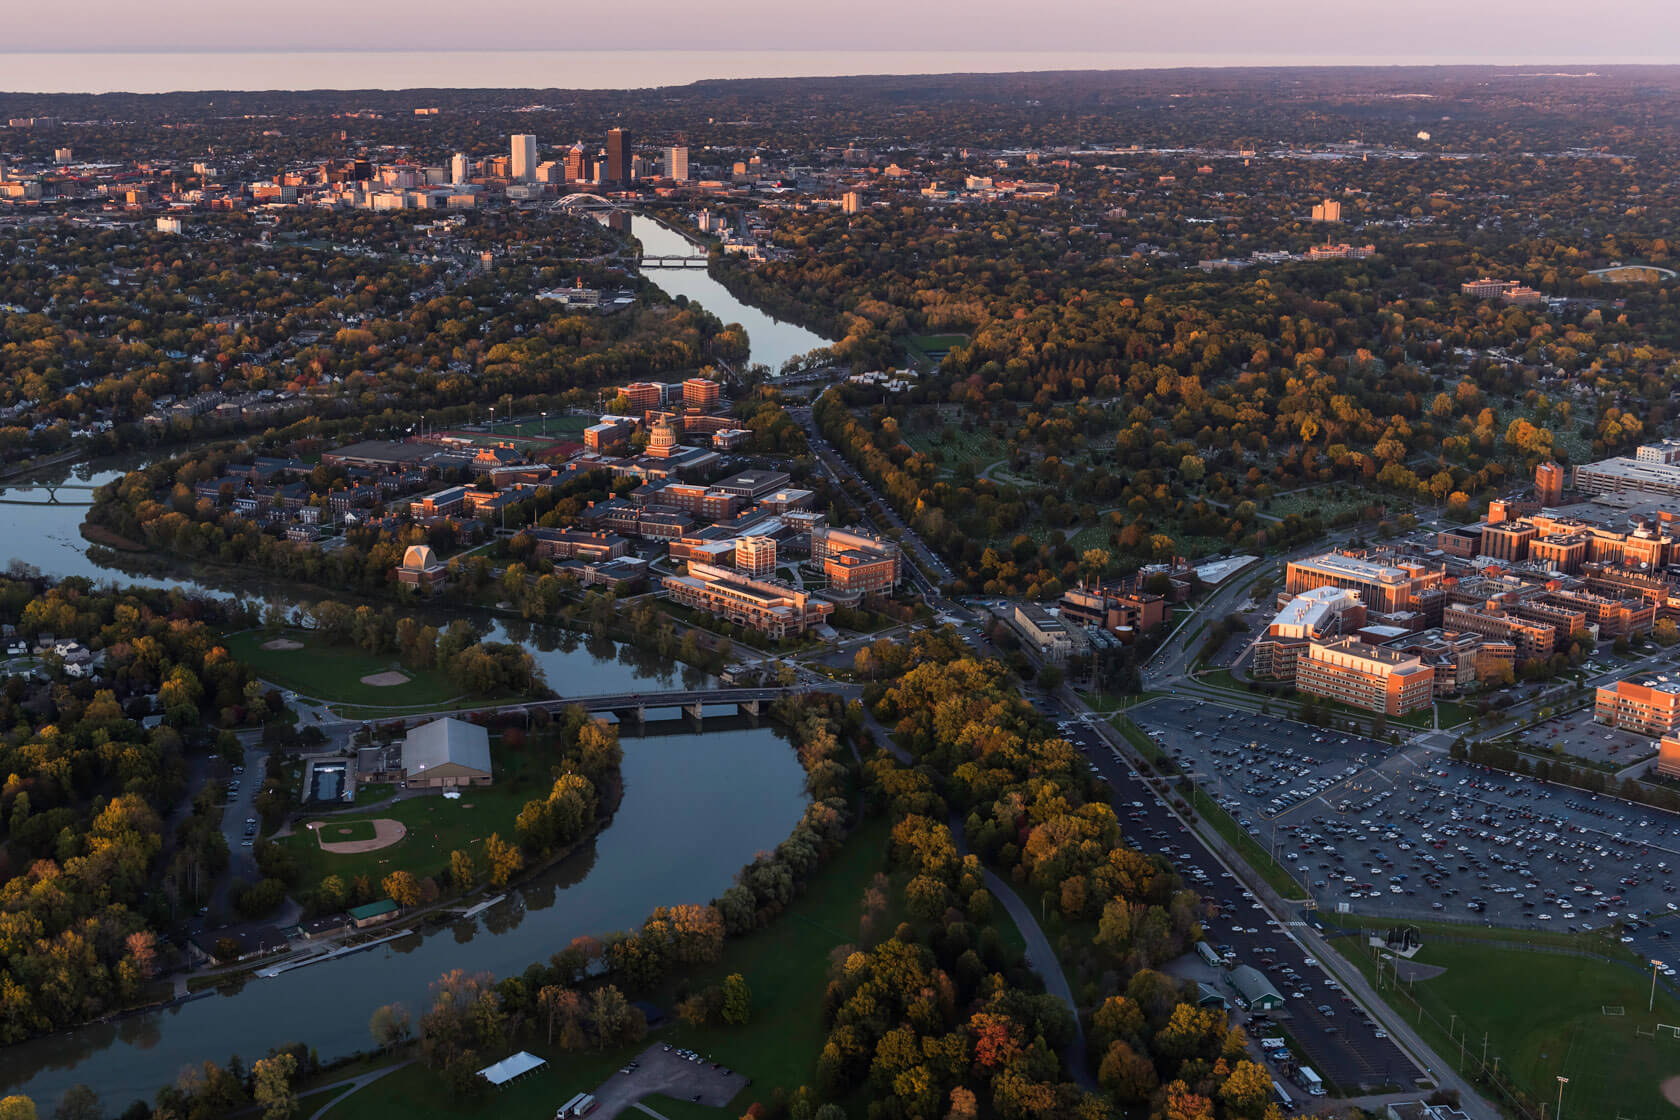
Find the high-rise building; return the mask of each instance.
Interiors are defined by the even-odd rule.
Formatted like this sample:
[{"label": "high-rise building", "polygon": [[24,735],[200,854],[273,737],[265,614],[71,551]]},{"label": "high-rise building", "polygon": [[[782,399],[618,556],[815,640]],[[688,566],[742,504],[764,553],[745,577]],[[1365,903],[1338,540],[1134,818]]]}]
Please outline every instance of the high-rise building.
[{"label": "high-rise building", "polygon": [[777,552],[775,539],[767,536],[747,536],[736,539],[734,557],[737,570],[756,576],[765,576],[773,574],[776,566]]},{"label": "high-rise building", "polygon": [[510,178],[527,183],[534,180],[537,163],[537,142],[534,134],[517,134],[512,137]]},{"label": "high-rise building", "polygon": [[607,166],[606,173],[603,177],[603,183],[616,186],[629,186],[633,180],[633,145],[630,133],[622,128],[614,128],[607,132]]},{"label": "high-rise building", "polygon": [[856,214],[862,210],[862,194],[856,190],[845,192],[842,198],[842,209],[845,214]]},{"label": "high-rise building", "polygon": [[683,383],[683,398],[685,407],[703,409],[715,407],[719,399],[719,386],[717,382],[704,378],[697,377],[686,379]]},{"label": "high-rise building", "polygon": [[457,152],[452,157],[450,167],[451,182],[456,185],[466,184],[471,178],[471,162],[465,153]]},{"label": "high-rise building", "polygon": [[586,156],[580,141],[568,151],[565,159],[564,174],[566,181],[573,182],[582,181],[586,176]]},{"label": "high-rise building", "polygon": [[1564,482],[1564,469],[1554,461],[1540,463],[1536,470],[1536,490],[1537,498],[1542,507],[1555,507],[1561,504]]},{"label": "high-rise building", "polygon": [[1311,220],[1315,222],[1328,222],[1335,223],[1341,221],[1341,202],[1327,198],[1323,202],[1315,205],[1312,211]]},{"label": "high-rise building", "polygon": [[689,178],[689,171],[688,148],[684,146],[673,146],[666,150],[665,171],[666,178],[678,182],[687,182]]}]

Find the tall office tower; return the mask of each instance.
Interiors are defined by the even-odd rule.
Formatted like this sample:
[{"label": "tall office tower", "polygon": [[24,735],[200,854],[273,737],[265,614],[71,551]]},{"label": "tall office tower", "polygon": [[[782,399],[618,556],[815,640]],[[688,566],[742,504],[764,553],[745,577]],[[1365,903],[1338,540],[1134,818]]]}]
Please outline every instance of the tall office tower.
[{"label": "tall office tower", "polygon": [[675,146],[667,149],[665,173],[667,178],[679,182],[687,182],[689,178],[688,157],[688,148],[684,146]]},{"label": "tall office tower", "polygon": [[842,197],[842,209],[845,214],[855,214],[860,212],[863,204],[861,192],[853,190],[844,193]]},{"label": "tall office tower", "polygon": [[515,180],[526,182],[534,180],[537,163],[537,146],[536,137],[531,134],[517,134],[512,137],[510,177]]},{"label": "tall office tower", "polygon": [[632,155],[633,145],[629,132],[621,128],[614,128],[607,132],[607,168],[604,182],[619,186],[629,186],[633,179]]},{"label": "tall office tower", "polygon": [[582,181],[586,175],[586,156],[580,140],[569,150],[565,158],[564,175],[566,181],[573,182]]},{"label": "tall office tower", "polygon": [[454,185],[461,185],[467,183],[471,176],[471,164],[465,153],[458,152],[451,158],[451,180]]}]

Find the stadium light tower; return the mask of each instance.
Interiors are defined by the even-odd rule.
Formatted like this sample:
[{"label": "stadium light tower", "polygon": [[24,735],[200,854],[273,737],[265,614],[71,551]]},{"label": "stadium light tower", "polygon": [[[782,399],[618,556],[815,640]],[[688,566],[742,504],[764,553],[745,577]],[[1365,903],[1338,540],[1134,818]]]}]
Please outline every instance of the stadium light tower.
[{"label": "stadium light tower", "polygon": [[1563,1087],[1567,1084],[1569,1080],[1566,1076],[1558,1075],[1557,1080],[1559,1084],[1558,1102],[1555,1120],[1562,1120],[1562,1107]]},{"label": "stadium light tower", "polygon": [[1651,962],[1652,967],[1651,980],[1650,997],[1648,1007],[1648,1013],[1654,1012],[1654,994],[1657,975],[1659,968],[1662,967],[1662,962],[1653,959]]}]

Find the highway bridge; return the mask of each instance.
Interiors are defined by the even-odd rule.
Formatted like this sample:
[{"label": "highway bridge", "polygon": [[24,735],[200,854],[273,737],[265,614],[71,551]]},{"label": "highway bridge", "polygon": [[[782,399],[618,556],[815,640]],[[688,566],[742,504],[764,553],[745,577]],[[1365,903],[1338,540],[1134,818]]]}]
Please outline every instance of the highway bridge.
[{"label": "highway bridge", "polygon": [[641,258],[640,263],[643,268],[706,268],[709,258],[705,256],[686,256],[645,256]]}]

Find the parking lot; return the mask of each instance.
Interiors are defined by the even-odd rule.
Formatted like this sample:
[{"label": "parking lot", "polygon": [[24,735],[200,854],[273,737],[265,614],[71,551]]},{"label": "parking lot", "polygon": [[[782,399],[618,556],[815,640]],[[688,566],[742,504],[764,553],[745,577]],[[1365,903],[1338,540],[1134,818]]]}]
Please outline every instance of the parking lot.
[{"label": "parking lot", "polygon": [[[1113,803],[1128,844],[1140,850],[1165,854],[1192,888],[1218,907],[1218,914],[1205,924],[1206,939],[1220,949],[1229,949],[1235,961],[1261,969],[1286,998],[1285,1010],[1253,1020],[1237,1009],[1233,1015],[1255,1039],[1280,1030],[1295,1040],[1298,1058],[1330,1082],[1353,1094],[1387,1084],[1410,1086],[1420,1072],[1345,993],[1340,991],[1296,938],[1289,923],[1273,919],[1247,889],[1213,857],[1201,840],[1174,817],[1140,776],[1088,726],[1069,721],[1063,731],[1112,789]],[[1287,1083],[1288,1075],[1275,1063],[1268,1061],[1275,1077]],[[1235,1004],[1235,992],[1227,986],[1221,992]]]},{"label": "parking lot", "polygon": [[1401,919],[1441,918],[1508,927],[1581,931],[1622,923],[1630,942],[1649,957],[1680,923],[1680,886],[1672,872],[1680,863],[1680,815],[1492,771],[1419,748],[1399,749],[1367,739],[1264,716],[1221,711],[1217,706],[1162,700],[1134,710],[1134,718],[1248,830],[1306,885],[1320,908]]},{"label": "parking lot", "polygon": [[715,1108],[723,1108],[751,1081],[744,1075],[722,1067],[698,1055],[689,1058],[689,1053],[664,1044],[651,1046],[593,1090],[598,1105],[591,1115],[596,1120],[609,1120],[636,1102],[655,1094]]},{"label": "parking lot", "polygon": [[1555,747],[1576,758],[1623,767],[1656,755],[1657,741],[1643,734],[1609,727],[1594,722],[1591,706],[1571,713],[1552,717],[1524,733],[1525,740],[1537,746],[1549,749]]}]

